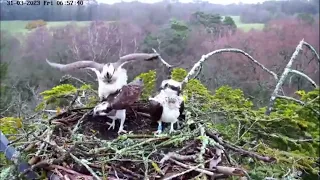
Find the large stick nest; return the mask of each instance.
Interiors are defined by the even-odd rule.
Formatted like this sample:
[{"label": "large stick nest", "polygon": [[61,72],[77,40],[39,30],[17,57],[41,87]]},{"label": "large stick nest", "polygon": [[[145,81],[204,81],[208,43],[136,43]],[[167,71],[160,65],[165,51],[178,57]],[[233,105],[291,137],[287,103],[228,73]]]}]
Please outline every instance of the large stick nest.
[{"label": "large stick nest", "polygon": [[116,121],[116,126],[114,130],[108,128],[107,122],[112,120],[105,117],[94,118],[90,115],[91,109],[74,109],[63,112],[50,119],[51,125],[37,133],[30,133],[30,143],[25,145],[23,151],[29,154],[29,164],[31,164],[33,170],[49,172],[54,174],[61,179],[118,179],[190,179],[197,177],[207,176],[216,179],[223,179],[233,176],[249,177],[246,170],[234,162],[230,162],[229,152],[236,152],[240,156],[250,156],[256,159],[268,162],[274,161],[273,158],[261,156],[253,152],[247,151],[232,145],[222,139],[217,132],[207,130],[200,124],[192,124],[187,125],[186,121],[183,122],[180,130],[173,134],[167,134],[167,127],[163,135],[157,136],[153,134],[157,127],[157,123],[152,123],[146,112],[147,102],[139,101],[132,108],[127,110],[127,116],[124,129],[130,132],[124,135],[118,135],[119,121]]}]

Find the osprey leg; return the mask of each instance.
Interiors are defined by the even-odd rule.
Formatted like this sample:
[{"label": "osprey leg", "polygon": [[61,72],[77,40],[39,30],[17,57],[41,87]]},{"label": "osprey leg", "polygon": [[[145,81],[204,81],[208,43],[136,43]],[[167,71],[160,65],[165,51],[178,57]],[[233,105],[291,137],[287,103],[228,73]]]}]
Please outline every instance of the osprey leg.
[{"label": "osprey leg", "polygon": [[119,113],[118,117],[120,120],[120,126],[118,132],[118,134],[122,132],[126,133],[127,131],[122,128],[124,128],[124,124],[126,116],[126,110],[124,109],[122,110],[117,110],[117,115]]},{"label": "osprey leg", "polygon": [[112,123],[107,122],[107,123],[109,126],[108,130],[112,129],[110,128],[114,129],[115,127],[115,120],[118,118],[115,116],[109,116],[110,119],[112,119]]},{"label": "osprey leg", "polygon": [[171,122],[170,125],[170,129],[169,133],[171,133],[175,132],[174,127],[174,123],[176,122]]},{"label": "osprey leg", "polygon": [[180,129],[181,128],[180,123],[179,121],[175,122],[177,123],[177,129]]},{"label": "osprey leg", "polygon": [[162,132],[162,121],[158,121],[158,125],[157,130],[155,133],[156,134],[161,134]]}]

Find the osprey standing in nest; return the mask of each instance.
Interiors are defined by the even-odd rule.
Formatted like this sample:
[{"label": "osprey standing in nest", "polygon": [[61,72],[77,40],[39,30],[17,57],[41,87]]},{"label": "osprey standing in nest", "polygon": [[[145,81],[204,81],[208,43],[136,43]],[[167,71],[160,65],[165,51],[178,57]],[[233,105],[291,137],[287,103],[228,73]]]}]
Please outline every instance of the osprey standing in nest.
[{"label": "osprey standing in nest", "polygon": [[[173,127],[174,123],[178,123],[179,128],[179,124],[178,119],[185,119],[184,110],[184,99],[182,94],[182,90],[192,75],[194,79],[199,74],[194,75],[196,71],[201,70],[202,66],[201,65],[202,61],[197,62],[187,75],[182,82],[174,81],[176,80],[171,79],[171,72],[173,67],[163,60],[159,54],[159,59],[166,65],[168,72],[168,79],[162,81],[159,91],[160,91],[155,97],[149,98],[150,104],[150,115],[152,120],[158,122],[158,127],[156,133],[159,134],[162,132],[162,122],[171,123],[170,132],[171,133],[175,131]],[[156,53],[154,49],[152,50]]]},{"label": "osprey standing in nest", "polygon": [[184,100],[181,93],[182,93],[182,85],[180,82],[170,79],[163,81],[160,87],[160,91],[155,97],[151,98],[149,98],[150,104],[150,115],[153,121],[157,121],[158,123],[158,128],[156,132],[159,135],[162,131],[162,122],[169,123],[171,123],[169,134],[175,131],[173,125],[177,122],[178,124],[178,119],[179,117],[183,117],[184,107]]},{"label": "osprey standing in nest", "polygon": [[51,62],[47,59],[47,63],[52,67],[56,68],[62,71],[69,71],[79,69],[89,69],[95,72],[97,76],[98,82],[98,94],[101,101],[106,98],[111,94],[117,92],[123,86],[127,84],[128,75],[126,70],[122,66],[127,63],[131,61],[142,60],[153,60],[158,58],[158,54],[154,53],[150,54],[144,53],[132,53],[134,54],[129,54],[121,57],[117,62],[104,64],[99,63],[92,61],[79,61],[67,64],[60,64]]},{"label": "osprey standing in nest", "polygon": [[120,119],[120,126],[118,132],[118,133],[123,132],[127,132],[122,128],[124,128],[124,124],[126,116],[126,108],[128,108],[134,103],[139,100],[140,97],[143,89],[143,84],[144,86],[142,79],[137,79],[122,87],[122,88],[115,93],[109,95],[103,102],[99,104],[95,107],[93,112],[93,116],[107,116],[112,119],[112,123],[110,124],[109,129],[112,127],[114,129],[115,125],[115,121],[116,119]]}]

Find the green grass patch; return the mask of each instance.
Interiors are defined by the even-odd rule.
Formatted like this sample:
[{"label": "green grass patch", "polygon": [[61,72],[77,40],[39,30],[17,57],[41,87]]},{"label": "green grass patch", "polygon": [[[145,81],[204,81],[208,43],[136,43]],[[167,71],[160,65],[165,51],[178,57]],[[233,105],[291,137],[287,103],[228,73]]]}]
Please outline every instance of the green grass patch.
[{"label": "green grass patch", "polygon": [[[26,24],[30,21],[23,21],[17,20],[19,21],[1,21],[1,30],[5,30],[10,32],[13,33],[25,33],[30,32],[29,30],[25,29]],[[46,26],[50,28],[51,27],[55,27],[64,26],[70,23],[75,22],[77,25],[82,26],[88,25],[91,22],[89,21],[50,21],[52,22],[47,22],[47,24]]]},{"label": "green grass patch", "polygon": [[[12,33],[24,33],[31,32],[24,28],[29,21],[22,21],[18,20],[16,21],[1,21],[1,24],[0,29],[8,31]],[[240,16],[231,16],[235,22],[238,28],[241,29],[246,32],[250,31],[252,29],[262,30],[264,26],[264,24],[258,23],[252,23],[246,24],[248,23],[242,23],[240,20]],[[51,22],[47,22],[47,27],[55,27],[64,26],[68,24],[73,22],[80,26],[84,26],[89,24],[92,21],[49,21]]]},{"label": "green grass patch", "polygon": [[262,30],[264,28],[264,24],[262,23],[245,23],[241,22],[240,17],[241,16],[229,16],[232,17],[238,28],[246,32],[250,31],[251,29]]}]

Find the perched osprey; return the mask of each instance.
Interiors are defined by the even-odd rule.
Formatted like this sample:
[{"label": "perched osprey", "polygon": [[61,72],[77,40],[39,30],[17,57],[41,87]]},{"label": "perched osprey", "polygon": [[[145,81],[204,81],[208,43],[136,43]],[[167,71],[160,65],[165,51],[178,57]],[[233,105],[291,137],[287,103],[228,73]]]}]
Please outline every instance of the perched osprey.
[{"label": "perched osprey", "polygon": [[102,102],[95,107],[93,113],[94,116],[107,116],[112,119],[112,123],[108,125],[110,125],[109,130],[111,127],[114,129],[116,119],[120,119],[120,126],[118,132],[118,133],[122,132],[126,132],[123,128],[126,116],[126,108],[128,108],[134,103],[139,100],[140,97],[143,89],[143,84],[144,86],[142,79],[137,79],[122,87],[122,88],[115,93],[111,94]]},{"label": "perched osprey", "polygon": [[169,123],[171,123],[170,132],[171,133],[175,131],[173,125],[177,122],[178,124],[178,118],[181,117],[183,118],[184,106],[184,102],[181,92],[182,94],[182,86],[181,82],[180,82],[170,79],[163,81],[160,87],[160,91],[155,97],[151,98],[149,98],[150,104],[150,115],[153,121],[157,121],[158,123],[158,128],[156,132],[159,135],[162,131],[162,122]]},{"label": "perched osprey", "polygon": [[[174,67],[170,65],[163,60],[160,55],[158,57],[166,66],[168,69],[167,73],[169,79],[162,81],[160,87],[160,91],[154,98],[149,98],[150,104],[150,109],[149,109],[152,120],[158,122],[158,129],[156,133],[162,133],[162,122],[171,123],[170,133],[174,131],[173,126],[175,122],[179,123],[178,119],[182,118],[183,119],[185,118],[184,111],[184,99],[182,95],[182,90],[191,78],[196,78],[199,74],[202,68],[202,63],[209,57],[214,54],[209,52],[209,54],[202,56],[200,60],[194,65],[188,73],[186,77],[180,82],[171,79],[172,67]],[[198,72],[195,76],[193,75]],[[152,50],[156,53],[154,49]]]},{"label": "perched osprey", "polygon": [[129,54],[121,57],[117,62],[104,64],[99,63],[92,61],[79,61],[67,64],[61,64],[50,62],[47,58],[46,60],[49,65],[62,71],[69,71],[77,69],[89,69],[95,72],[97,76],[99,88],[98,86],[98,93],[101,102],[105,98],[107,98],[111,94],[117,92],[123,86],[127,84],[127,80],[128,78],[126,70],[121,67],[128,62],[139,60],[147,60],[145,61],[157,59],[159,55],[156,53],[149,54],[145,53],[132,53],[134,54]]}]

